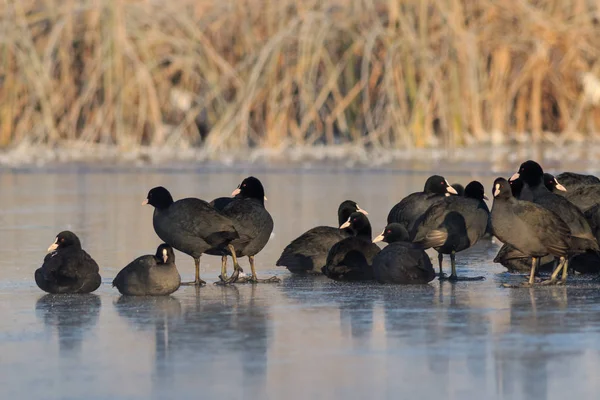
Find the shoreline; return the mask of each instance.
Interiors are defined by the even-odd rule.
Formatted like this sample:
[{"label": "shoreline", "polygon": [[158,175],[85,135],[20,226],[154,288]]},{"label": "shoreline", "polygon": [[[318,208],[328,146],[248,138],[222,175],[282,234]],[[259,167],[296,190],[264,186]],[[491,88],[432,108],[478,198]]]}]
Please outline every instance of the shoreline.
[{"label": "shoreline", "polygon": [[[403,150],[375,148],[367,149],[363,147],[349,145],[300,147],[280,149],[265,149],[261,148],[230,151],[217,155],[204,148],[142,147],[129,151],[113,146],[97,145],[67,145],[51,148],[47,146],[23,144],[0,152],[0,169],[17,171],[52,170],[56,171],[73,170],[136,171],[140,170],[172,172],[228,172],[254,170],[273,172],[338,172],[365,171],[385,173],[430,173],[441,169],[453,173],[470,174],[472,169],[477,169],[477,174],[494,174],[513,170],[515,165],[527,159],[534,159],[542,162],[549,171],[567,169],[592,173],[600,170],[600,144],[573,144],[561,146],[556,144],[520,145],[475,146],[450,149],[409,149]],[[487,165],[485,172],[480,170]]]}]

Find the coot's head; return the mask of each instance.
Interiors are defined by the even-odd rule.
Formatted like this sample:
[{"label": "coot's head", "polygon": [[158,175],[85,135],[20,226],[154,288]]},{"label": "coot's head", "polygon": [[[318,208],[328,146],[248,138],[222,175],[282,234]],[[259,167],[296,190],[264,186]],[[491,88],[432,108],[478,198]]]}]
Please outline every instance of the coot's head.
[{"label": "coot's head", "polygon": [[407,231],[404,226],[398,223],[392,223],[387,225],[383,232],[373,240],[373,244],[374,243],[382,241],[389,243],[398,242],[409,242],[409,235]]},{"label": "coot's head", "polygon": [[524,186],[523,181],[521,178],[516,178],[518,179],[510,180],[509,182],[511,189],[512,196],[518,199],[520,195]]},{"label": "coot's head", "polygon": [[347,221],[351,214],[355,212],[360,212],[368,216],[368,212],[360,207],[356,202],[349,200],[345,200],[339,205],[338,210],[338,221],[339,225],[340,225]]},{"label": "coot's head", "polygon": [[458,196],[464,196],[465,194],[465,188],[459,183],[455,183],[451,185],[456,191]]},{"label": "coot's head", "polygon": [[364,213],[360,212],[355,212],[350,215],[347,221],[342,224],[338,229],[343,229],[350,228],[354,231],[356,235],[366,235],[371,236],[371,226],[369,221],[367,217]]},{"label": "coot's head", "polygon": [[553,175],[548,173],[544,173],[543,177],[544,181],[544,184],[549,191],[554,192],[557,190],[562,191],[567,191],[567,189],[561,184],[558,181]]},{"label": "coot's head", "polygon": [[252,176],[251,176],[244,179],[232,193],[232,196],[244,198],[250,198],[260,200],[264,205],[264,200],[268,200],[265,194],[264,188],[260,180]]},{"label": "coot's head", "polygon": [[512,193],[510,183],[505,179],[500,177],[495,180],[493,186],[492,190],[494,199],[508,199],[512,197]]},{"label": "coot's head", "polygon": [[536,162],[532,160],[529,160],[521,164],[518,171],[510,178],[511,181],[520,178],[527,184],[532,187],[536,186],[543,182],[543,177],[544,173],[542,167]]},{"label": "coot's head", "polygon": [[144,205],[148,204],[153,206],[158,209],[164,209],[169,207],[173,203],[173,199],[169,191],[165,187],[159,186],[161,187],[156,187],[150,190],[145,201],[141,204]]},{"label": "coot's head", "polygon": [[429,177],[426,182],[424,188],[424,193],[439,194],[452,194],[456,195],[457,191],[451,186],[449,184],[445,178],[441,176],[437,175],[432,175],[434,176]]},{"label": "coot's head", "polygon": [[46,250],[49,252],[73,246],[77,248],[81,248],[81,244],[79,239],[73,232],[69,231],[61,231],[56,237],[54,243]]},{"label": "coot's head", "polygon": [[475,199],[480,200],[488,200],[488,198],[485,194],[484,188],[482,184],[477,181],[473,181],[468,184],[464,190],[464,196],[466,197]]},{"label": "coot's head", "polygon": [[159,245],[156,252],[155,257],[157,260],[159,264],[175,263],[175,257],[173,249],[170,245],[164,243],[160,245]]}]

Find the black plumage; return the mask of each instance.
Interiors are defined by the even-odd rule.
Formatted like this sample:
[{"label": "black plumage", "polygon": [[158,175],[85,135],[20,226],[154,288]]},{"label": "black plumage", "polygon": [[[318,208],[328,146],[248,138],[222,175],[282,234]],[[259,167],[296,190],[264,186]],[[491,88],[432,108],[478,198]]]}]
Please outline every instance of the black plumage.
[{"label": "black plumage", "polygon": [[491,212],[491,220],[493,233],[500,241],[510,245],[524,254],[532,258],[532,264],[528,285],[533,285],[538,259],[547,255],[551,255],[560,259],[560,264],[553,274],[551,282],[566,263],[570,241],[571,233],[567,224],[555,213],[535,203],[516,199],[512,194],[509,183],[503,178],[497,178],[494,183],[493,190],[494,200]]},{"label": "black plumage", "polygon": [[340,230],[349,227],[354,231],[354,236],[346,238],[332,246],[328,253],[325,265],[322,269],[323,274],[332,279],[342,281],[350,281],[373,280],[373,276],[372,263],[375,256],[379,253],[380,249],[377,245],[372,242],[372,231],[370,223],[366,215],[359,212],[354,212],[345,223],[340,226]]},{"label": "black plumage", "polygon": [[321,226],[315,227],[307,231],[295,239],[287,245],[276,263],[277,266],[285,266],[291,273],[311,273],[322,274],[321,268],[325,265],[328,252],[333,245],[345,238],[352,236],[352,231],[350,228],[342,229],[337,228],[349,219],[351,214],[358,211],[368,215],[366,211],[361,209],[355,201],[347,200],[340,204],[338,208],[338,227]]},{"label": "black plumage", "polygon": [[[191,284],[199,285],[207,283],[200,279],[199,267],[201,255],[209,249],[216,249],[231,248],[233,240],[240,237],[234,226],[233,222],[203,200],[195,198],[186,198],[174,201],[168,190],[163,187],[156,187],[149,191],[146,201],[142,204],[149,204],[155,207],[153,218],[153,225],[156,233],[160,239],[174,248],[191,256],[195,262],[195,279]],[[233,263],[238,263],[236,258]]]},{"label": "black plumage", "polygon": [[600,184],[600,179],[597,177],[592,175],[588,175],[570,172],[564,172],[556,176],[557,180],[562,184],[569,190],[574,189],[576,186],[583,185]]},{"label": "black plumage", "polygon": [[393,284],[424,284],[432,281],[435,277],[435,273],[430,258],[421,247],[410,242],[408,233],[402,225],[395,223],[391,223],[385,228],[382,234],[375,238],[373,242],[383,241],[389,244],[374,257],[372,267],[375,280],[380,283]]},{"label": "black plumage", "polygon": [[43,266],[35,271],[35,281],[39,288],[49,293],[58,294],[89,293],[94,291],[100,286],[101,282],[98,265],[87,252],[83,250],[79,239],[73,232],[67,231],[63,231],[58,234],[54,243],[48,248],[49,254],[45,255]]},{"label": "black plumage", "polygon": [[155,255],[146,255],[138,257],[121,270],[114,279],[112,283],[123,295],[143,296],[157,296],[168,295],[176,291],[180,286],[181,280],[175,264],[175,256],[172,247],[164,243],[158,246]]},{"label": "black plumage", "polygon": [[588,210],[599,204],[600,204],[600,184],[582,184],[573,186],[567,189],[551,174],[545,173],[544,176],[544,184],[548,190],[564,197],[580,209],[584,213]]},{"label": "black plumage", "polygon": [[465,192],[465,188],[459,183],[455,183],[451,185],[455,190],[458,193],[455,193],[459,196],[464,196]]},{"label": "black plumage", "polygon": [[406,197],[394,206],[389,213],[387,219],[388,224],[396,222],[404,226],[407,231],[412,235],[415,223],[427,210],[432,205],[439,201],[443,200],[447,194],[457,194],[456,190],[448,184],[448,182],[441,176],[435,175],[428,178],[425,184],[423,192],[415,192]]},{"label": "black plumage", "polygon": [[[222,215],[230,219],[239,235],[232,243],[236,251],[236,257],[248,256],[252,274],[250,278],[239,278],[239,274],[242,270],[234,261],[234,274],[228,279],[225,272],[225,257],[223,261],[222,279],[228,283],[249,281],[254,282],[279,282],[279,278],[273,277],[261,280],[257,278],[254,262],[254,256],[264,248],[270,238],[274,225],[273,220],[264,203],[266,198],[264,188],[259,179],[251,176],[244,179],[232,194],[233,198],[221,211]],[[232,254],[229,248],[218,247],[207,250],[207,254],[226,256]]]},{"label": "black plumage", "polygon": [[[483,199],[487,199],[483,186],[478,181],[472,181],[465,189],[465,196],[451,196],[444,199],[431,206],[415,226],[415,232],[413,236],[413,242],[419,244],[425,248],[434,248],[439,254],[440,278],[443,278],[442,267],[443,254],[451,254],[452,273],[449,279],[454,280],[459,280],[456,274],[455,261],[455,253],[462,251],[476,244],[485,234],[488,226],[489,210]],[[483,279],[481,276],[477,278],[459,278],[465,280]]]},{"label": "black plumage", "polygon": [[[525,254],[508,244],[503,244],[493,261],[494,263],[498,263],[502,265],[511,273],[528,273],[531,271],[532,257]],[[540,258],[540,266],[536,268],[536,274],[543,272],[551,272],[555,266],[554,264],[555,258],[551,254]]]},{"label": "black plumage", "polygon": [[577,207],[564,197],[555,194],[549,191],[544,184],[544,173],[540,165],[534,161],[530,160],[521,164],[518,172],[514,174],[511,180],[520,178],[524,184],[520,199],[529,200],[530,195],[533,202],[553,212],[561,218],[568,226],[571,234],[570,251],[572,255],[590,250],[599,252],[600,248],[583,213]]}]

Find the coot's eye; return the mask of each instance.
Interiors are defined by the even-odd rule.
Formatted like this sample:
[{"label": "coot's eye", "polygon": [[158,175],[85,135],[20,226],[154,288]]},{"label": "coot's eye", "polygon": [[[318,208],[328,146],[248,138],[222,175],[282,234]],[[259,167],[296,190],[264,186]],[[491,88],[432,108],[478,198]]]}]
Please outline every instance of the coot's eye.
[{"label": "coot's eye", "polygon": [[243,184],[242,187],[246,187],[246,184]]},{"label": "coot's eye", "polygon": [[443,180],[442,182],[440,182],[441,185],[445,185],[444,184]]},{"label": "coot's eye", "polygon": [[65,242],[63,241],[66,239],[62,238],[60,240],[61,242]]},{"label": "coot's eye", "polygon": [[391,233],[391,230],[387,230],[386,233]]}]

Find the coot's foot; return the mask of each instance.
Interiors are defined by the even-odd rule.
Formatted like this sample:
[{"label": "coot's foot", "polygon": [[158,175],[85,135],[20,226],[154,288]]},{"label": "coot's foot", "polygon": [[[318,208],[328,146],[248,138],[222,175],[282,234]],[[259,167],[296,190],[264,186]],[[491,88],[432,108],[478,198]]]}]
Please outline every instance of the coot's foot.
[{"label": "coot's foot", "polygon": [[527,281],[520,284],[511,284],[503,283],[501,286],[505,288],[531,288],[535,286],[531,284]]},{"label": "coot's foot", "polygon": [[185,282],[181,283],[181,286],[202,286],[206,285],[206,282],[204,280],[200,279],[197,280],[189,282]]},{"label": "coot's foot", "polygon": [[447,280],[448,278],[448,276],[444,273],[440,273],[435,275],[437,276],[439,280]]},{"label": "coot's foot", "polygon": [[448,279],[448,280],[453,282],[464,281],[480,281],[485,280],[485,277],[481,276],[473,277],[459,277],[455,275],[451,275]]},{"label": "coot's foot", "polygon": [[237,279],[236,283],[277,283],[281,281],[280,279],[275,276],[270,277],[272,278],[262,279],[258,279],[257,277],[249,276],[247,277],[242,277]]},{"label": "coot's foot", "polygon": [[550,279],[541,282],[541,285],[547,286],[556,285],[561,285],[565,284],[565,281],[560,280],[556,279]]}]

